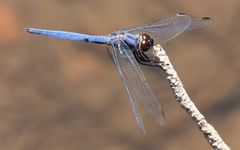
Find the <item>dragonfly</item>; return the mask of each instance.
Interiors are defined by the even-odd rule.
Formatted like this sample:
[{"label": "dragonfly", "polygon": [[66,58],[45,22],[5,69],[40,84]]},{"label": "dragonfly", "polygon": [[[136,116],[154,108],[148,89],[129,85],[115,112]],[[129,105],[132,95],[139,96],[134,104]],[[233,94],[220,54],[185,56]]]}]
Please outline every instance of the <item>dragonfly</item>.
[{"label": "dragonfly", "polygon": [[154,43],[164,44],[178,35],[185,31],[190,30],[198,29],[210,25],[213,21],[213,19],[206,17],[202,17],[198,18],[192,17],[184,13],[177,13],[175,14],[169,15],[155,22],[141,25],[133,28],[125,29],[114,32],[108,35],[93,35],[78,33],[63,31],[42,29],[32,28],[24,28],[27,32],[48,37],[68,40],[88,42],[91,43],[104,44],[108,46],[108,52],[112,59],[120,75],[126,89],[129,100],[131,105],[132,111],[136,120],[137,126],[143,134],[145,131],[144,125],[138,106],[139,100],[145,106],[148,111],[161,125],[165,125],[165,118],[162,106],[161,105],[155,96],[147,83],[145,78],[138,64],[157,67],[160,63],[149,56],[153,50]]}]

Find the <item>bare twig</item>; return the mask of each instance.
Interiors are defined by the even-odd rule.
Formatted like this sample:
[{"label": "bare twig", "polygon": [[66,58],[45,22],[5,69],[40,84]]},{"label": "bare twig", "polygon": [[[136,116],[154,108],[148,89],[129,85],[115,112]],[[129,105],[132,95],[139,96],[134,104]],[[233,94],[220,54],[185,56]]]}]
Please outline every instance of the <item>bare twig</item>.
[{"label": "bare twig", "polygon": [[183,86],[182,82],[181,81],[173,67],[169,59],[161,45],[157,45],[153,47],[153,55],[154,59],[158,60],[159,61],[159,65],[164,71],[167,76],[170,86],[177,101],[181,106],[182,108],[186,110],[186,111],[197,124],[198,127],[212,147],[217,150],[230,150],[230,149],[224,142],[213,126],[212,126],[207,122],[205,118],[199,111],[189,97]]}]

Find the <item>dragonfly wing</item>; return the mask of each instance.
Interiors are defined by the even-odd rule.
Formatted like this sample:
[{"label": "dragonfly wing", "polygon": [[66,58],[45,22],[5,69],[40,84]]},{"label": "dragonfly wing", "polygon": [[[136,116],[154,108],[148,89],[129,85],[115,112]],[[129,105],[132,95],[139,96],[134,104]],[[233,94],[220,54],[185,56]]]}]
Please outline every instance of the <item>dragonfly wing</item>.
[{"label": "dragonfly wing", "polygon": [[127,45],[127,44],[122,41],[120,41],[120,43],[116,45],[116,44],[111,46],[113,60],[121,76],[128,93],[129,98],[132,105],[133,110],[134,113],[139,127],[140,127],[140,129],[144,131],[144,127],[140,115],[139,111],[133,107],[134,106],[136,106],[137,100],[140,100],[144,105],[147,109],[155,118],[161,125],[165,125],[165,119],[163,111],[161,106],[152,92],[150,88],[146,82],[145,78],[132,52]]},{"label": "dragonfly wing", "polygon": [[190,26],[185,30],[193,30],[197,29],[202,28],[209,25],[213,23],[213,19],[212,19],[208,17],[203,17],[201,18],[192,18],[192,20]]},{"label": "dragonfly wing", "polygon": [[133,92],[129,85],[128,79],[127,78],[124,73],[124,70],[122,69],[121,62],[119,62],[119,58],[117,53],[118,49],[115,49],[114,46],[109,46],[108,51],[109,55],[111,56],[114,63],[124,83],[125,87],[126,88],[129,99],[131,106],[133,112],[137,123],[138,128],[139,128],[142,133],[145,133],[144,124],[142,120],[141,115],[138,108],[136,98],[134,94],[133,96]]},{"label": "dragonfly wing", "polygon": [[172,39],[186,30],[191,30],[201,28],[206,26],[212,23],[212,19],[207,17],[203,17],[198,19],[196,18],[191,18],[191,17],[187,15],[182,13],[177,13],[179,14],[170,15],[156,22],[149,24],[142,25],[131,29],[125,30],[123,31],[129,32],[135,34],[143,33],[147,33],[151,35],[157,42],[164,43]]},{"label": "dragonfly wing", "polygon": [[135,34],[143,33],[147,33],[151,35],[156,41],[161,43],[165,43],[184,31],[188,28],[191,23],[191,17],[187,16],[189,15],[181,14],[172,14],[174,15],[165,16],[167,17],[163,18],[156,22],[139,26],[125,31]]}]

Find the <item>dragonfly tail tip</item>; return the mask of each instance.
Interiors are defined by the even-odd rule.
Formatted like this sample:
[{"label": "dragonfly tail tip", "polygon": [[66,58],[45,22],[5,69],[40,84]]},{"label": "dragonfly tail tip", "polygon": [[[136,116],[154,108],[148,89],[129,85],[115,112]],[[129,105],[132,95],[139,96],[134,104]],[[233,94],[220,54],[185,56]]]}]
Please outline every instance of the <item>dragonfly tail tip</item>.
[{"label": "dragonfly tail tip", "polygon": [[24,31],[31,33],[31,28],[27,27],[23,29],[26,30]]}]

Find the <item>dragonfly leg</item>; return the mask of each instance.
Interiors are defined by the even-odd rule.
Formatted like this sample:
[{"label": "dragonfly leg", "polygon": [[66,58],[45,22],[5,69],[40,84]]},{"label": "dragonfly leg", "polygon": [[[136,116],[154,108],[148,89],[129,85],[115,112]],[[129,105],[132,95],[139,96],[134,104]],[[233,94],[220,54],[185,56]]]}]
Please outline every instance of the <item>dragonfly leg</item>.
[{"label": "dragonfly leg", "polygon": [[136,51],[136,55],[141,61],[145,62],[149,62],[151,60],[147,59],[149,58],[142,55],[141,54],[139,51]]},{"label": "dragonfly leg", "polygon": [[137,62],[143,65],[155,67],[159,67],[159,66],[158,62],[151,60],[144,54],[138,51],[133,51],[134,57],[136,58]]}]

